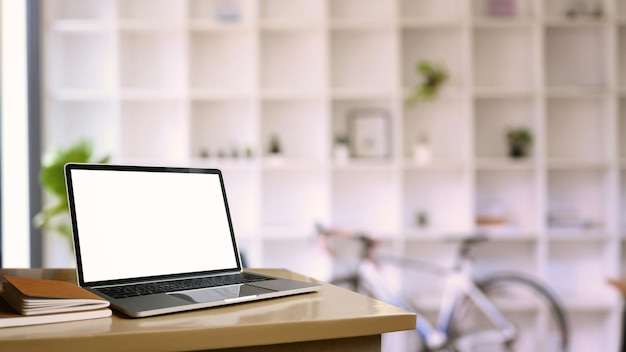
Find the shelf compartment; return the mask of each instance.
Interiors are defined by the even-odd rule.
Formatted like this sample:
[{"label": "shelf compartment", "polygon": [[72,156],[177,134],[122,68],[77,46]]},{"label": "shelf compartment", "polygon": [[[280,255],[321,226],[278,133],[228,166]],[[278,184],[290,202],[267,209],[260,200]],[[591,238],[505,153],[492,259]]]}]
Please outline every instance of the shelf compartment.
[{"label": "shelf compartment", "polygon": [[[471,216],[467,210],[471,208],[470,195],[467,190],[468,174],[462,171],[431,171],[415,170],[405,172],[402,188],[402,225],[404,229],[412,229],[431,232],[443,236],[461,232],[472,227]],[[414,237],[418,238],[421,235],[416,233]]]},{"label": "shelf compartment", "polygon": [[230,25],[251,23],[253,15],[253,0],[190,0],[188,4],[188,16],[191,22],[211,26]]},{"label": "shelf compartment", "polygon": [[191,157],[203,157],[212,159],[219,158],[227,160],[248,159],[250,153],[252,157],[259,157],[257,129],[253,102],[244,100],[236,101],[216,101],[212,102],[194,101],[191,106],[191,121],[190,128],[191,146]]},{"label": "shelf compartment", "polygon": [[[331,123],[332,138],[334,139],[338,134],[347,134],[351,139],[351,119],[357,111],[370,110],[379,110],[387,114],[391,120],[388,121],[389,131],[387,136],[389,139],[389,144],[391,147],[390,154],[395,156],[395,145],[397,141],[395,130],[397,126],[396,116],[398,115],[394,109],[394,105],[391,100],[383,99],[337,99],[332,101],[331,114],[332,112]],[[371,161],[376,161],[387,162],[391,159],[382,157],[381,159],[375,158],[354,158],[350,162]]]},{"label": "shelf compartment", "polygon": [[118,13],[121,21],[157,21],[162,24],[165,22],[182,22],[184,18],[184,10],[185,12],[184,2],[176,0],[126,0],[118,2]]},{"label": "shelf compartment", "polygon": [[546,132],[547,136],[547,154],[549,158],[569,159],[575,161],[607,161],[611,155],[609,146],[611,142],[610,133],[607,102],[603,99],[593,98],[580,98],[576,99],[564,98],[555,98],[547,100]]},{"label": "shelf compartment", "polygon": [[113,18],[115,14],[115,0],[52,0],[43,2],[42,4],[45,8],[44,12],[48,20],[108,20]]},{"label": "shelf compartment", "polygon": [[313,230],[314,224],[321,219],[327,219],[329,201],[327,189],[328,178],[322,173],[313,173],[308,170],[264,170],[262,174],[261,207],[261,221],[263,228],[270,229],[282,228],[306,230],[303,234],[292,233],[291,237],[301,237]]},{"label": "shelf compartment", "polygon": [[395,15],[394,1],[378,1],[365,5],[359,0],[334,0],[327,2],[328,6],[329,17],[331,21],[350,21],[355,20],[359,21],[388,23]]},{"label": "shelf compartment", "polygon": [[387,236],[391,236],[396,233],[398,220],[397,216],[400,212],[398,198],[398,186],[395,182],[396,176],[394,171],[389,168],[373,169],[364,171],[357,169],[341,169],[333,172],[331,189],[332,199],[332,219],[331,223],[343,227],[362,230]]},{"label": "shelf compartment", "polygon": [[572,301],[581,301],[601,303],[610,302],[614,295],[613,289],[605,281],[611,275],[610,257],[607,242],[600,241],[594,242],[587,241],[583,242],[573,241],[575,242],[549,242],[548,275],[547,280],[558,295]]},{"label": "shelf compartment", "polygon": [[513,236],[525,233],[537,233],[541,227],[540,221],[535,212],[539,204],[537,197],[538,188],[536,174],[531,171],[479,171],[476,176],[476,212],[475,216],[477,228],[491,233],[495,236]]},{"label": "shelf compartment", "polygon": [[467,80],[467,72],[464,72],[463,57],[463,33],[461,28],[448,27],[444,28],[418,28],[402,29],[401,46],[401,59],[402,85],[405,87],[414,87],[422,82],[423,78],[416,71],[416,65],[423,60],[441,65],[447,70],[449,78],[442,88],[445,90],[449,87],[460,87],[465,85]]},{"label": "shelf compartment", "polygon": [[49,108],[49,116],[54,116],[54,122],[48,117],[45,124],[47,126],[44,139],[46,146],[57,147],[83,139],[89,140],[93,143],[95,155],[108,155],[115,156],[118,151],[119,139],[118,141],[119,125],[117,114],[116,103],[109,100],[95,101],[51,101]]},{"label": "shelf compartment", "polygon": [[599,4],[605,15],[608,14],[607,1],[603,0],[574,1],[566,0],[552,0],[543,2],[545,18],[568,20],[569,22],[576,23],[582,21],[599,20],[595,16],[582,14],[570,18],[568,14],[569,11],[575,9],[576,6],[580,5],[584,6],[583,10],[587,12],[592,12]]},{"label": "shelf compartment", "polygon": [[[476,156],[480,158],[503,158],[508,156],[507,132],[512,128],[526,127],[530,130],[535,140],[537,139],[535,124],[538,115],[536,102],[531,98],[525,98],[481,98],[476,100],[475,105],[475,134],[474,139]],[[532,157],[535,147],[531,144],[530,154]]]},{"label": "shelf compartment", "polygon": [[125,101],[121,103],[121,153],[123,158],[131,160],[162,161],[178,163],[186,162],[189,156],[187,131],[189,130],[184,103],[176,101],[144,101],[138,100],[136,101]]},{"label": "shelf compartment", "polygon": [[294,24],[299,23],[321,23],[325,16],[324,2],[313,0],[261,0],[259,3],[259,17],[262,23],[290,23]]},{"label": "shelf compartment", "polygon": [[324,52],[324,32],[312,30],[301,30],[292,32],[280,31],[267,31],[262,31],[260,46],[260,84],[263,91],[280,90],[278,91],[288,90],[292,92],[321,92],[326,83],[325,59],[319,53]]},{"label": "shelf compartment", "polygon": [[237,170],[222,168],[225,188],[228,195],[228,203],[236,237],[252,237],[256,232],[260,224],[259,214],[260,196],[260,182],[257,174],[247,169]]},{"label": "shelf compartment", "polygon": [[394,78],[396,74],[393,68],[395,59],[394,34],[392,30],[372,29],[370,30],[332,30],[330,40],[330,82],[333,89],[341,88],[376,89],[392,90],[396,83]]},{"label": "shelf compartment", "polygon": [[[317,243],[310,238],[304,238],[301,234],[300,239],[293,240],[279,239],[271,239],[263,241],[262,248],[262,262],[258,267],[283,268],[287,267],[291,270],[321,280],[328,280],[331,264],[325,252],[321,249]],[[308,305],[301,305],[299,304],[289,309],[291,313],[304,316],[312,313],[310,312],[301,312],[300,309],[310,309]]]},{"label": "shelf compartment", "polygon": [[533,241],[519,242],[489,241],[489,242],[478,244],[475,249],[475,262],[474,271],[477,278],[485,277],[494,272],[519,272],[533,277],[537,277],[538,268],[537,267],[537,243]]},{"label": "shelf compartment", "polygon": [[229,91],[233,94],[251,94],[255,85],[255,64],[253,59],[254,43],[250,33],[245,31],[213,32],[204,32],[196,31],[191,33],[190,40],[190,70],[189,83],[192,89],[204,92],[218,92],[222,94]]},{"label": "shelf compartment", "polygon": [[570,330],[570,352],[582,352],[594,350],[599,350],[609,351],[616,348],[619,343],[619,339],[611,339],[612,334],[608,332],[613,330],[613,325],[611,315],[605,312],[570,312],[568,314],[568,319],[571,325]]},{"label": "shelf compartment", "polygon": [[183,58],[180,53],[184,52],[184,38],[182,33],[168,32],[145,32],[123,31],[120,37],[120,69],[121,89],[153,90],[171,92],[175,92],[181,89],[186,80]]},{"label": "shelf compartment", "polygon": [[281,157],[294,158],[312,160],[325,160],[328,153],[327,145],[325,142],[328,129],[325,105],[321,100],[273,100],[269,101],[263,101],[261,109],[263,154],[268,156],[270,140],[274,136],[278,137],[282,148]]},{"label": "shelf compartment", "polygon": [[112,36],[105,32],[78,32],[66,33],[58,32],[50,34],[50,41],[46,44],[51,52],[49,64],[56,69],[50,71],[48,87],[54,91],[64,90],[85,93],[110,94],[113,90],[116,83],[115,61]]},{"label": "shelf compartment", "polygon": [[525,90],[530,89],[536,85],[536,73],[533,69],[535,57],[535,51],[533,33],[530,27],[500,28],[496,30],[489,28],[479,28],[474,30],[473,62],[474,72],[474,86],[479,87],[495,87]]},{"label": "shelf compartment", "polygon": [[414,148],[417,141],[422,138],[426,138],[433,162],[440,160],[450,160],[462,162],[469,159],[468,153],[470,142],[465,131],[469,130],[467,112],[467,104],[463,99],[441,98],[434,101],[419,103],[413,108],[405,107],[403,128],[403,153],[407,158],[416,158]]},{"label": "shelf compartment", "polygon": [[512,3],[510,8],[505,11],[495,11],[491,10],[491,2],[494,0],[472,0],[472,12],[474,17],[478,19],[496,19],[505,21],[514,20],[520,20],[530,19],[536,16],[537,10],[534,8],[535,4],[532,0],[517,0],[509,1]]},{"label": "shelf compartment", "polygon": [[547,173],[547,209],[546,220],[548,229],[556,231],[566,230],[573,232],[601,231],[607,229],[612,220],[610,213],[608,185],[609,175],[603,171],[581,169],[583,170],[552,170]]},{"label": "shelf compartment", "polygon": [[461,2],[454,0],[401,0],[399,6],[398,12],[403,20],[415,20],[420,22],[427,21],[457,21],[461,20],[464,14],[464,9]]},{"label": "shelf compartment", "polygon": [[547,27],[544,41],[546,82],[548,87],[607,87],[610,75],[608,71],[611,62],[610,58],[606,55],[608,42],[604,27]]}]

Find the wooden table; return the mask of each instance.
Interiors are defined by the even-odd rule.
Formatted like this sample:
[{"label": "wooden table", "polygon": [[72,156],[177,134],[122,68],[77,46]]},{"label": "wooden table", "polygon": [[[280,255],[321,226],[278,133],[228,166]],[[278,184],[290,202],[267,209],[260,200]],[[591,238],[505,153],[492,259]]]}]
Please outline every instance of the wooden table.
[{"label": "wooden table", "polygon": [[[113,317],[83,321],[0,329],[0,351],[146,351],[207,350],[236,352],[255,351],[380,351],[382,333],[414,329],[417,318],[414,314],[382,302],[324,283],[323,291],[226,307],[215,308],[137,319],[130,319],[114,313]],[[63,280],[75,282],[76,278],[74,269],[0,269],[0,274]],[[283,269],[264,269],[252,271],[290,278],[313,281],[314,280]]]}]

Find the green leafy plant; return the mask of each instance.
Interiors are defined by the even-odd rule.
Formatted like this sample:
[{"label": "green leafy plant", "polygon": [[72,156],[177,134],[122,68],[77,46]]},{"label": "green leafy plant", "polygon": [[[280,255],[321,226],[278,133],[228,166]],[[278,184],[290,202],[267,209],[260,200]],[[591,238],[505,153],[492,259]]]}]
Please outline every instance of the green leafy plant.
[{"label": "green leafy plant", "polygon": [[528,149],[532,144],[533,140],[533,136],[531,130],[522,126],[517,128],[512,128],[507,131],[506,136],[509,146],[509,152],[510,156],[515,157],[522,157],[526,155],[528,151]]},{"label": "green leafy plant", "polygon": [[66,187],[64,173],[64,165],[69,162],[88,163],[106,163],[111,157],[105,156],[94,161],[93,154],[93,147],[92,143],[86,140],[81,140],[65,148],[55,149],[45,155],[39,177],[40,183],[45,192],[54,198],[53,202],[45,207],[35,216],[34,221],[35,226],[48,231],[55,232],[70,240],[72,235],[69,220],[69,210],[66,192]]},{"label": "green leafy plant", "polygon": [[417,63],[415,67],[415,72],[422,77],[421,83],[417,85],[407,100],[407,104],[411,107],[415,106],[420,101],[429,101],[436,98],[442,85],[448,80],[449,76],[446,68],[442,65],[423,60]]},{"label": "green leafy plant", "polygon": [[342,133],[335,135],[335,145],[340,146],[347,146],[349,143],[349,138],[347,134]]}]

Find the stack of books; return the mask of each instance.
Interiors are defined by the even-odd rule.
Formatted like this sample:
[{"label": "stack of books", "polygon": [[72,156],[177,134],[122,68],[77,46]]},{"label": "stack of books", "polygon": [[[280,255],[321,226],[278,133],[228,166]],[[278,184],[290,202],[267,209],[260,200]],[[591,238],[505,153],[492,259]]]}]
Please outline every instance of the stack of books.
[{"label": "stack of books", "polygon": [[108,301],[72,283],[63,281],[27,278],[4,275],[0,292],[0,328],[83,320],[110,317],[112,313]]}]

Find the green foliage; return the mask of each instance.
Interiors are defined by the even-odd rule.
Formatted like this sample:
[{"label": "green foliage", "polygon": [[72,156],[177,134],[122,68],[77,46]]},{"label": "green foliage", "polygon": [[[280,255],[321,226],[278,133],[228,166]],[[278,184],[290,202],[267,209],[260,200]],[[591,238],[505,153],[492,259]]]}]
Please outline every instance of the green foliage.
[{"label": "green foliage", "polygon": [[420,101],[430,101],[436,98],[442,85],[447,81],[449,77],[446,69],[444,66],[426,61],[419,61],[415,67],[415,72],[422,77],[422,82],[416,86],[412,93],[407,100],[408,107],[413,107]]},{"label": "green foliage", "polygon": [[518,128],[513,128],[508,130],[507,135],[507,139],[511,145],[514,145],[522,147],[526,147],[532,144],[533,138],[532,133],[529,129],[522,127]]},{"label": "green foliage", "polygon": [[349,138],[347,134],[346,134],[340,133],[342,134],[337,134],[335,137],[335,144],[338,145],[348,145],[349,143]]},{"label": "green foliage", "polygon": [[69,212],[64,174],[64,165],[69,162],[86,163],[105,163],[109,161],[109,156],[102,157],[97,160],[93,160],[93,146],[88,140],[81,140],[64,149],[56,149],[45,155],[39,177],[40,183],[43,189],[54,198],[54,202],[46,207],[34,217],[34,224],[38,227],[50,231],[58,233],[70,240],[71,238],[71,226],[67,220]]},{"label": "green foliage", "polygon": [[528,150],[533,141],[532,132],[528,128],[522,127],[517,128],[513,128],[508,130],[506,134],[507,139],[509,146],[509,156],[516,158],[526,157],[528,154]]}]

